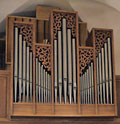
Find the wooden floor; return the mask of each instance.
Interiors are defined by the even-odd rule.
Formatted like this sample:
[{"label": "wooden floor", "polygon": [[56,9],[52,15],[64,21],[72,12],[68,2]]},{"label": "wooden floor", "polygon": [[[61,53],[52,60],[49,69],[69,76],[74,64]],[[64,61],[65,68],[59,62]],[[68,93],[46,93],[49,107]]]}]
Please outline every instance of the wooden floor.
[{"label": "wooden floor", "polygon": [[58,118],[43,117],[29,118],[30,117],[26,118],[21,117],[17,118],[19,117],[15,118],[15,117],[10,119],[0,118],[0,124],[120,124],[120,76],[116,76],[117,90],[117,94],[118,110],[118,117],[104,117],[90,118],[92,117],[86,118],[60,118],[56,117]]}]

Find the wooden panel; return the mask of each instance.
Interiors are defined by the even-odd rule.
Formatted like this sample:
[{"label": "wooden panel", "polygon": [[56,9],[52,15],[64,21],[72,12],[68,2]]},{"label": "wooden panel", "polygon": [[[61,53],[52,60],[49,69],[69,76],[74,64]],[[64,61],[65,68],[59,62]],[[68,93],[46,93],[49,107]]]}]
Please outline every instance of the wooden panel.
[{"label": "wooden panel", "polygon": [[51,10],[55,9],[59,9],[54,7],[53,9],[53,7],[41,6],[37,6],[36,9],[36,18],[39,18],[41,20],[49,20]]},{"label": "wooden panel", "polygon": [[49,39],[49,21],[45,21],[44,24],[45,22],[45,39]]},{"label": "wooden panel", "polygon": [[38,20],[37,27],[37,42],[39,43],[43,43],[44,37],[44,21],[42,20]]},{"label": "wooden panel", "polygon": [[95,115],[96,113],[96,106],[93,104],[89,104],[85,105],[81,104],[81,113],[84,117],[84,115],[90,116],[91,115]]},{"label": "wooden panel", "polygon": [[7,89],[6,84],[6,78],[4,77],[0,77],[0,117],[5,117],[7,112],[7,102],[6,104],[7,100],[7,96],[6,87]]},{"label": "wooden panel", "polygon": [[116,81],[117,91],[116,89],[117,93],[117,106],[118,110],[117,108],[119,118],[120,116],[120,75],[117,75],[116,77]]},{"label": "wooden panel", "polygon": [[53,114],[52,111],[52,105],[50,104],[36,104],[36,114],[44,116],[45,115],[52,115]]},{"label": "wooden panel", "polygon": [[45,39],[46,40],[48,41],[49,39],[49,21],[39,20],[37,20],[37,43],[43,43]]},{"label": "wooden panel", "polygon": [[6,64],[10,64],[11,60],[11,30],[14,19],[14,18],[7,17],[6,23],[7,21],[6,26]]},{"label": "wooden panel", "polygon": [[24,115],[28,116],[27,115],[33,114],[33,104],[29,103],[16,103],[14,104],[13,105],[13,115],[20,115],[20,116]]},{"label": "wooden panel", "polygon": [[5,117],[9,116],[9,82],[10,78],[9,80],[10,72],[7,70],[0,70],[0,117]]},{"label": "wooden panel", "polygon": [[59,105],[55,105],[55,115],[63,116],[66,115],[66,116],[73,115],[77,115],[78,113],[78,107],[77,109],[78,106],[74,104],[57,104]]},{"label": "wooden panel", "polygon": [[79,23],[79,42],[80,46],[86,46],[86,42],[88,35],[87,27],[87,23],[83,22],[79,22],[78,25]]},{"label": "wooden panel", "polygon": [[5,69],[5,38],[0,38],[0,69]]},{"label": "wooden panel", "polygon": [[110,116],[111,115],[115,116],[116,115],[115,112],[115,105],[98,105],[98,116],[99,114],[103,116],[105,115]]}]

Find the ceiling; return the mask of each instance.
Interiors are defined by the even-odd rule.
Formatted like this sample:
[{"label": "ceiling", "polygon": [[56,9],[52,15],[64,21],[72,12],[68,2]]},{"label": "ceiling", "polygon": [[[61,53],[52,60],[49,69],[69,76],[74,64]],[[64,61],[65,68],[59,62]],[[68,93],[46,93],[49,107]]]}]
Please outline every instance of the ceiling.
[{"label": "ceiling", "polygon": [[35,9],[37,5],[42,5],[46,6],[57,7],[61,9],[69,10],[73,10],[78,11],[78,14],[80,18],[88,24],[88,30],[90,31],[93,27],[108,28],[112,28],[114,31],[114,38],[115,54],[116,74],[120,74],[120,65],[119,67],[120,59],[119,55],[120,49],[120,42],[119,44],[120,38],[120,27],[119,29],[120,21],[120,0],[0,0],[0,33],[5,32],[5,20],[7,15],[27,16],[29,16],[35,17]]}]

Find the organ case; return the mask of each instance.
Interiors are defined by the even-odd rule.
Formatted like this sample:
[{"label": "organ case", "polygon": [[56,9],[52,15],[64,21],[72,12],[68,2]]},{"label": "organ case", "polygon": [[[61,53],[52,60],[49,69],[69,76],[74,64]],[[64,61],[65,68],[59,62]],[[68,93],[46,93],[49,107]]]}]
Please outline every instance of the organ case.
[{"label": "organ case", "polygon": [[[60,10],[52,10],[51,12],[50,19],[46,22],[49,23],[50,27],[49,37],[40,36],[40,28],[41,26],[37,24],[40,23],[44,20],[33,18],[15,17],[11,17],[10,25],[10,29],[11,53],[11,63],[11,99],[10,108],[11,116],[72,116],[76,117],[89,116],[117,116],[116,99],[116,87],[114,65],[113,35],[113,31],[108,29],[94,29],[93,28],[86,41],[86,46],[80,46],[79,39],[79,35],[78,16],[77,12],[71,12]],[[48,36],[48,29],[47,31],[46,31]]]}]

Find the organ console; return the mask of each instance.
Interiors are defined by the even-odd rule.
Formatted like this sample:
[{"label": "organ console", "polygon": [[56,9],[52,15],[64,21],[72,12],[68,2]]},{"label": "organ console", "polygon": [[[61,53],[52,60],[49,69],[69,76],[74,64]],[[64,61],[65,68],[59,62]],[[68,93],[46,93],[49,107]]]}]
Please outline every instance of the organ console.
[{"label": "organ console", "polygon": [[[110,29],[102,29],[94,28],[88,35],[88,31],[86,29],[86,23],[78,22],[78,16],[77,12],[73,12],[60,10],[56,9],[52,9],[51,12],[49,10],[49,18],[45,17],[45,21],[38,18],[29,18],[13,16],[9,16],[8,20],[6,52],[7,58],[5,62],[11,64],[11,81],[10,90],[11,88],[10,116],[72,116],[76,117],[97,116],[117,116],[116,97],[116,87],[114,65],[114,56],[113,35],[113,31]],[[80,32],[82,32],[82,27],[84,27],[85,36],[79,36],[84,34]],[[8,56],[10,53],[10,57]]]}]

